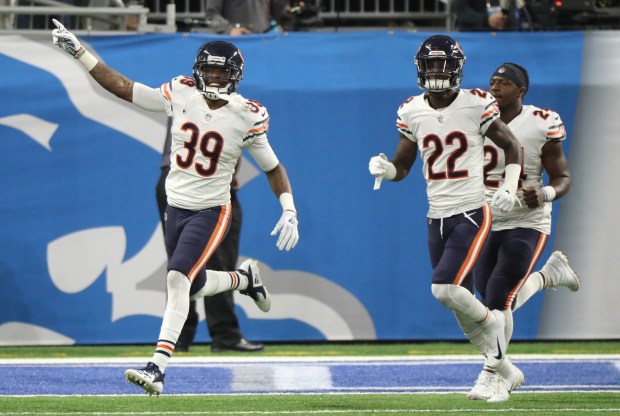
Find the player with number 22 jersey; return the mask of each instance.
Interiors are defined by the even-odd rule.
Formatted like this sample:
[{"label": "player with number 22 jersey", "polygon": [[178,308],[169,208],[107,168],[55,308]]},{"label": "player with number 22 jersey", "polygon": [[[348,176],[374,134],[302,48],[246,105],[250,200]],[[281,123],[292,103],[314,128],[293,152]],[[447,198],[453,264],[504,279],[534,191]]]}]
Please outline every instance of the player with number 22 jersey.
[{"label": "player with number 22 jersey", "polygon": [[422,169],[426,180],[429,205],[428,218],[444,218],[470,210],[479,208],[484,205],[483,167],[479,162],[483,157],[484,134],[493,121],[499,117],[499,111],[492,96],[483,90],[473,90],[461,89],[453,103],[444,109],[436,110],[429,105],[424,95],[413,96],[402,104],[398,111],[397,126],[399,133],[417,143],[423,164]]}]

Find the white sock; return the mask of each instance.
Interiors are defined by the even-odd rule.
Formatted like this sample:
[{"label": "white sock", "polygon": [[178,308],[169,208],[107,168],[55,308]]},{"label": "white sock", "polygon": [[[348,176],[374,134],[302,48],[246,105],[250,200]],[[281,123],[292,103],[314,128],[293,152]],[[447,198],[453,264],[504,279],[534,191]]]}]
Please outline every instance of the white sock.
[{"label": "white sock", "polygon": [[[476,298],[473,294],[463,287],[449,284],[432,284],[432,293],[443,305],[454,311],[455,315],[465,334],[472,343],[485,357],[485,363],[492,358],[493,354],[498,355],[495,337],[492,341],[490,336],[496,323],[496,316]],[[492,366],[495,367],[495,362],[491,362]]]},{"label": "white sock", "polygon": [[189,307],[189,293],[191,285],[188,277],[177,271],[172,270],[168,272],[167,281],[167,302],[161,327],[158,341],[155,352],[151,361],[158,365],[161,372],[164,373],[174,350],[177,341],[188,315]]},{"label": "white sock", "polygon": [[512,337],[514,324],[512,311],[510,310],[503,310],[502,313],[504,314],[505,320],[505,340],[506,346],[505,344],[506,351],[507,351],[509,343]]},{"label": "white sock", "polygon": [[468,339],[476,348],[483,356],[486,356],[487,350],[487,343],[486,336],[480,324],[477,323],[468,319],[456,312],[454,312],[456,318],[458,323],[465,335]]},{"label": "white sock", "polygon": [[198,292],[191,296],[191,300],[196,300],[205,296],[211,296],[225,291],[240,290],[245,290],[248,286],[248,277],[238,272],[228,272],[208,270],[206,272],[206,283]]},{"label": "white sock", "polygon": [[513,312],[519,309],[524,304],[535,294],[541,291],[545,288],[545,277],[538,271],[533,273],[528,276],[527,280],[519,290],[515,299],[514,305]]}]

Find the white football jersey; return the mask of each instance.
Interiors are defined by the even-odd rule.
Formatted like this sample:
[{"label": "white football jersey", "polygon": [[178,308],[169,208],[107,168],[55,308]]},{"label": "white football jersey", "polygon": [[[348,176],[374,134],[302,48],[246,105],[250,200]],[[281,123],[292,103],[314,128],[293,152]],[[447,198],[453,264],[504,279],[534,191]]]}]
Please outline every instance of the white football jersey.
[{"label": "white football jersey", "polygon": [[244,147],[267,156],[264,160],[258,161],[264,171],[272,170],[279,163],[267,140],[269,117],[266,108],[256,101],[246,99],[238,94],[234,93],[227,97],[228,103],[217,110],[211,110],[206,102],[202,93],[195,88],[195,80],[191,77],[179,76],[160,87],[168,115],[172,117],[171,169],[166,181],[166,191],[169,205],[175,207],[194,211],[230,203],[230,187],[235,167]]},{"label": "white football jersey", "polygon": [[[505,213],[497,209],[492,210],[493,217],[492,230],[497,231],[518,228],[531,228],[550,235],[551,229],[551,211],[552,205],[549,201],[539,208],[533,209],[528,208],[523,199],[522,187],[530,188],[534,187],[539,188],[543,185],[542,147],[549,141],[563,141],[566,137],[565,127],[559,115],[552,110],[539,108],[531,105],[524,105],[520,114],[511,121],[508,126],[521,144],[523,161],[522,172],[517,193],[518,200],[512,210]],[[486,138],[485,145],[486,200],[490,201],[497,188],[503,183],[503,177],[505,166],[504,152],[500,149],[490,140]]]},{"label": "white football jersey", "polygon": [[485,202],[483,175],[483,154],[484,135],[490,124],[499,117],[499,111],[493,98],[487,91],[461,89],[457,97],[448,107],[438,110],[433,109],[428,103],[424,94],[412,97],[403,103],[398,111],[397,127],[399,132],[411,140],[417,142],[423,164],[422,168],[427,185],[427,193],[429,205],[428,218],[444,218],[483,206]]}]

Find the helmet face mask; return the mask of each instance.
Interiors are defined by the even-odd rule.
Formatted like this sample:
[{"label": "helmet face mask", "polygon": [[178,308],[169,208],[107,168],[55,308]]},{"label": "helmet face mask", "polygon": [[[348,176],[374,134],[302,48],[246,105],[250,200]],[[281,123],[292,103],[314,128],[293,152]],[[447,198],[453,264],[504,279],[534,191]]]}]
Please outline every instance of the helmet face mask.
[{"label": "helmet face mask", "polygon": [[244,66],[244,60],[239,49],[230,43],[223,41],[213,41],[202,46],[198,51],[193,69],[193,74],[198,90],[202,92],[206,97],[212,100],[222,99],[222,96],[230,94],[236,91],[240,80],[242,79]]},{"label": "helmet face mask", "polygon": [[432,92],[441,92],[453,89],[458,88],[461,82],[464,63],[466,59],[459,44],[448,36],[442,35],[436,35],[427,39],[419,48],[414,61],[418,72],[418,84],[421,89],[428,90]]}]

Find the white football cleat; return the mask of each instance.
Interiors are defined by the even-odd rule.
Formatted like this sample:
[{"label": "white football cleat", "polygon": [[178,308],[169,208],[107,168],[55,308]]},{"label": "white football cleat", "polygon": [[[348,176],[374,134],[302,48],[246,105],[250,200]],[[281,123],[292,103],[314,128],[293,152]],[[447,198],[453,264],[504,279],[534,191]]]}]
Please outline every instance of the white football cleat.
[{"label": "white football cleat", "polygon": [[509,400],[511,392],[522,385],[525,380],[523,372],[519,368],[514,365],[507,356],[503,361],[501,366],[498,367],[499,381],[497,384],[497,391],[486,401],[491,403],[498,402],[504,402]]},{"label": "white football cleat", "polygon": [[252,259],[246,259],[239,267],[238,271],[248,277],[248,287],[244,290],[240,291],[240,293],[251,297],[262,312],[269,312],[271,305],[271,296],[266,287],[262,283],[260,277],[260,273],[257,261]]},{"label": "white football cleat", "polygon": [[579,276],[572,269],[569,265],[567,256],[560,251],[554,251],[540,271],[547,279],[547,288],[553,288],[559,286],[564,286],[574,292],[578,291],[580,289],[581,283]]},{"label": "white football cleat", "polygon": [[125,371],[125,378],[131,383],[143,388],[147,394],[159,396],[162,393],[164,385],[164,379],[165,375],[161,372],[158,366],[152,362],[148,362],[146,367],[137,370],[133,369],[129,369]]},{"label": "white football cleat", "polygon": [[498,388],[499,377],[496,373],[486,370],[482,370],[479,375],[473,387],[466,396],[470,400],[487,400],[491,398],[496,392]]}]

